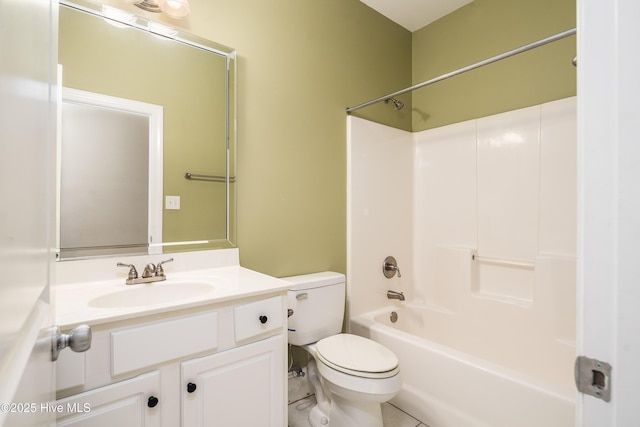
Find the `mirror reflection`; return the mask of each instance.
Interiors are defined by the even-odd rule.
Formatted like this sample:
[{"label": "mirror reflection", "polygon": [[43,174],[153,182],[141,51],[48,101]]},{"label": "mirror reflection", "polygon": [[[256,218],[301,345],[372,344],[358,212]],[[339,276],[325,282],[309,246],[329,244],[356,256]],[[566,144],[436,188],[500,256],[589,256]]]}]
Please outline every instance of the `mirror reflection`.
[{"label": "mirror reflection", "polygon": [[[234,246],[235,145],[233,103],[235,95],[235,67],[233,50],[162,26],[162,35],[148,31],[150,21],[137,17],[129,25],[103,18],[98,3],[69,4],[60,6],[59,31],[59,47],[63,92],[59,165],[60,186],[59,245],[61,259],[90,256],[135,253],[141,251],[155,253]],[[149,105],[160,109],[159,124],[151,124],[151,113],[126,107],[127,103],[134,105]],[[94,103],[91,97],[121,100],[123,105]],[[69,93],[84,94],[79,99],[64,95]]]},{"label": "mirror reflection", "polygon": [[148,242],[162,242],[162,195],[163,107],[151,104],[63,87],[61,109],[61,137],[58,155],[60,167],[59,194],[59,242],[60,254],[63,259],[85,256],[108,255],[126,250],[131,253],[146,253],[149,247]]}]

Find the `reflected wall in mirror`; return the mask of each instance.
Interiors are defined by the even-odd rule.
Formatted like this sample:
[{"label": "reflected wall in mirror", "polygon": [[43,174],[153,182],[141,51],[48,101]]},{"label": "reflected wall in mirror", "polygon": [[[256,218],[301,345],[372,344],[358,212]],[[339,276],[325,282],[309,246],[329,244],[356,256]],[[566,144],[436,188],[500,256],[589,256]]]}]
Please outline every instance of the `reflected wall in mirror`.
[{"label": "reflected wall in mirror", "polygon": [[126,250],[132,253],[146,253],[148,249],[158,249],[154,246],[148,247],[148,242],[162,242],[162,150],[163,108],[156,105],[67,88],[63,88],[61,110],[62,117],[60,146],[58,150],[60,167],[59,192],[60,207],[59,214],[59,251],[61,259],[87,256],[108,255]]},{"label": "reflected wall in mirror", "polygon": [[[115,225],[98,222],[95,212],[87,211],[79,214],[93,226],[88,229],[100,230],[110,238],[96,241],[87,235],[79,242],[69,243],[66,252],[64,246],[69,240],[64,227],[59,228],[60,259],[98,255],[136,253],[138,245],[152,253],[232,247],[235,237],[235,51],[220,45],[162,25],[159,35],[150,21],[140,17],[132,17],[128,25],[102,17],[102,4],[81,0],[61,4],[59,17],[59,56],[63,87],[163,107],[162,146],[157,156],[162,160],[162,182],[149,179],[149,189],[156,185],[162,189],[160,198],[139,193],[139,200],[131,204],[132,195],[117,197],[110,202],[112,211],[125,212]],[[130,162],[117,154],[102,168],[115,172],[109,179],[93,173],[88,159],[72,156],[74,162],[85,165],[85,180],[94,188],[108,188],[112,192],[126,180],[143,181],[153,155],[150,151],[145,164],[139,164],[134,172]],[[59,190],[67,196],[60,197],[60,221],[64,212],[87,205],[86,195],[69,187],[72,191]],[[114,139],[124,140],[124,136],[113,136],[100,143],[97,132],[85,130],[83,141],[85,153],[97,153],[108,148],[94,145],[115,143]],[[162,230],[153,233],[152,227],[133,221],[132,210],[141,211],[145,205],[149,207],[148,217],[157,216]],[[135,236],[113,240],[115,229],[135,230]],[[62,108],[61,145],[65,146],[67,137],[66,114]],[[185,179],[185,173],[208,176],[221,176],[221,179]],[[179,209],[165,204],[167,196],[179,197]],[[65,176],[67,160],[60,159],[60,177]],[[101,156],[98,161],[107,162],[107,156]]]}]

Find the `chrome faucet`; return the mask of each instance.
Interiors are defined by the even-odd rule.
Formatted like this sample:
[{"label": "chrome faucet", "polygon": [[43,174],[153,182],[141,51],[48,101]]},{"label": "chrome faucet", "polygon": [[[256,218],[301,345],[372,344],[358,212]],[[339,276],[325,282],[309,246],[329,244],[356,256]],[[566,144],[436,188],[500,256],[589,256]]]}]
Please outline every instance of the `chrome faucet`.
[{"label": "chrome faucet", "polygon": [[142,278],[149,278],[154,276],[156,271],[156,266],[152,263],[148,263],[145,267],[142,276]]},{"label": "chrome faucet", "polygon": [[387,298],[390,299],[397,299],[401,301],[404,301],[405,299],[403,292],[399,292],[391,290],[388,290],[387,293]]},{"label": "chrome faucet", "polygon": [[165,277],[164,269],[163,268],[163,264],[170,262],[173,262],[174,260],[175,259],[171,258],[164,261],[159,262],[156,267],[155,271],[155,275],[161,277]]},{"label": "chrome faucet", "polygon": [[141,277],[138,277],[138,273],[134,265],[118,262],[117,267],[129,267],[128,277],[125,282],[128,285],[156,282],[166,280],[166,276],[162,265],[168,262],[172,262],[173,258],[157,263],[157,266],[152,263],[146,265]]}]

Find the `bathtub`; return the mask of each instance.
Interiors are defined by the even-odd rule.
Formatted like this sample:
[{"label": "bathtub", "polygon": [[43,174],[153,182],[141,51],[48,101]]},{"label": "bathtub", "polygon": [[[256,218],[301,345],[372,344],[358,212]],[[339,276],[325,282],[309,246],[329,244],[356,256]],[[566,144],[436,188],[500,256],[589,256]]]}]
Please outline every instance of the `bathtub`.
[{"label": "bathtub", "polygon": [[[373,339],[392,350],[398,356],[403,382],[402,389],[391,403],[432,427],[571,427],[575,425],[575,388],[572,381],[572,362],[575,352],[573,343],[535,337],[522,337],[516,342],[514,337],[486,333],[484,328],[497,326],[487,324],[482,317],[463,324],[454,313],[434,307],[412,305],[406,302],[351,318],[349,332]],[[504,342],[493,342],[490,335],[495,335]],[[397,321],[391,322],[391,312],[397,313]],[[517,329],[510,325],[504,331]]]}]

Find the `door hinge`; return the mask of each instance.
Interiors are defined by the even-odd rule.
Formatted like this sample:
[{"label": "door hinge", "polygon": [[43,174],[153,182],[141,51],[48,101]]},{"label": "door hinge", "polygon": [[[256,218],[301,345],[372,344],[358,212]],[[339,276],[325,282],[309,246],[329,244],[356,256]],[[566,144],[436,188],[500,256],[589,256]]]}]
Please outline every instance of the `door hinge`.
[{"label": "door hinge", "polygon": [[584,356],[577,356],[575,363],[575,381],[578,391],[585,394],[590,395],[603,400],[609,402],[611,398],[611,372],[612,366],[608,363],[604,362]]}]

